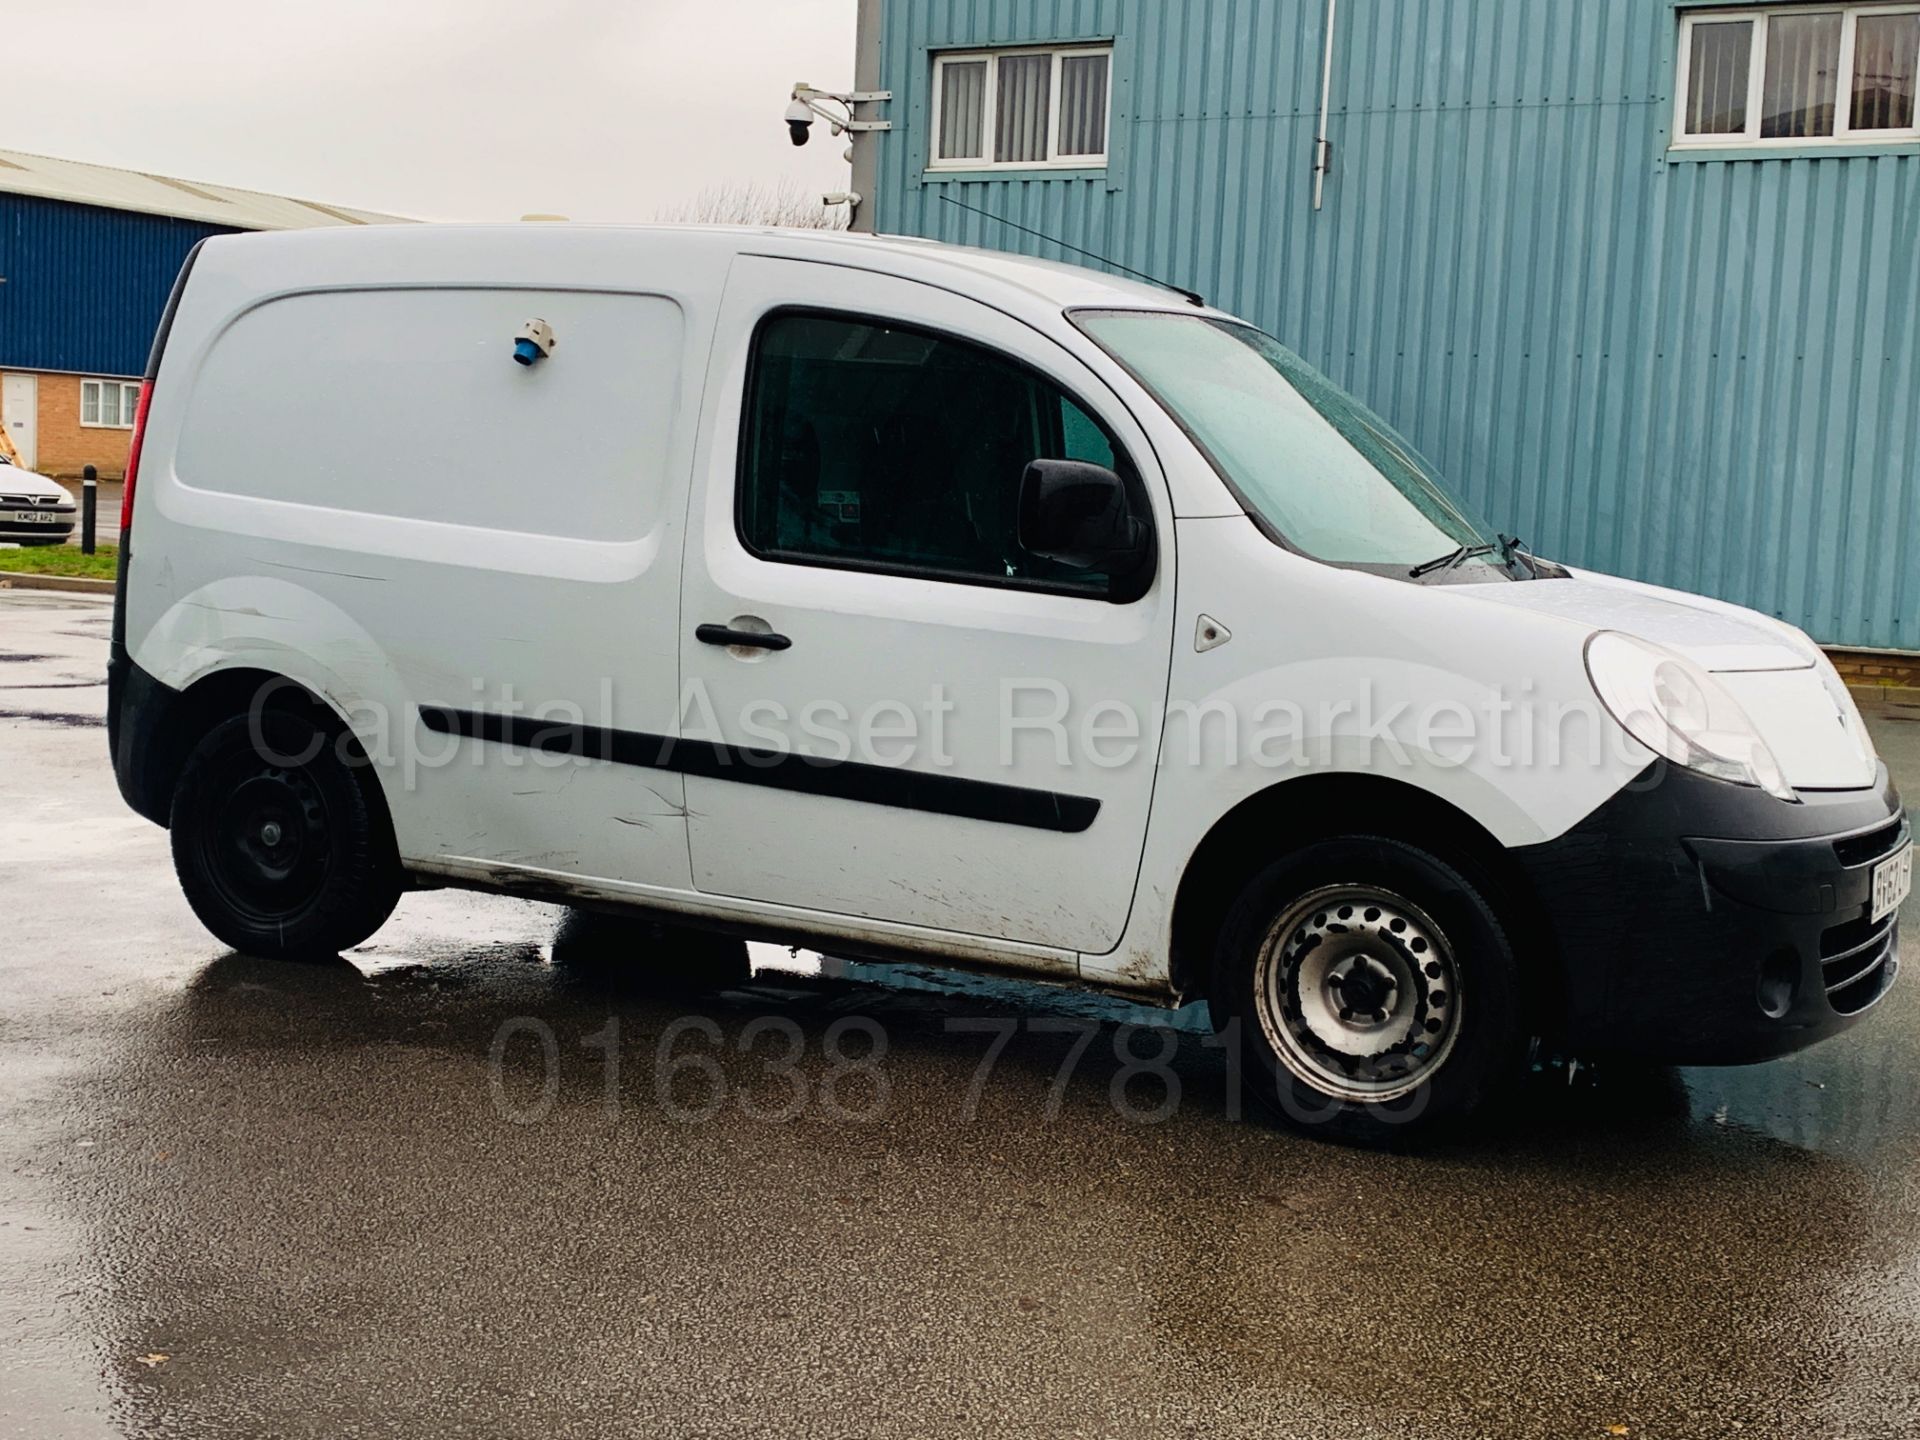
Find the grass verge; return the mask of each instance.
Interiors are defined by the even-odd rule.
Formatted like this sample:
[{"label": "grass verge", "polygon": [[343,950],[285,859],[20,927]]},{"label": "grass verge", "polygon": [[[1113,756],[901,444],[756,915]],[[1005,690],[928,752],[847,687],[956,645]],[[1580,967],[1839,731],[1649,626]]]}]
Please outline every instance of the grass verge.
[{"label": "grass verge", "polygon": [[117,545],[100,545],[92,556],[84,555],[77,545],[0,548],[0,573],[18,573],[111,580],[115,578],[117,563]]}]

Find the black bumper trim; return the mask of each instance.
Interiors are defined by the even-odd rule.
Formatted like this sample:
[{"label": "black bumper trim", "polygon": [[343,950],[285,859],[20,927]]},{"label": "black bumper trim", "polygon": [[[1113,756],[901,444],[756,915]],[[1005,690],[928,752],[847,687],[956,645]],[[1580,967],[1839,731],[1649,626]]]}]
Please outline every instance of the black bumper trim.
[{"label": "black bumper trim", "polygon": [[65,525],[0,525],[0,542],[13,543],[37,541],[47,542],[64,541],[71,537],[76,526],[70,519]]},{"label": "black bumper trim", "polygon": [[[1870,790],[1803,793],[1798,805],[1686,771],[1658,765],[1557,840],[1513,851],[1553,928],[1564,985],[1564,1043],[1585,1053],[1623,1052],[1669,1063],[1743,1063],[1791,1053],[1846,1028],[1881,1000],[1897,971],[1897,925],[1867,926],[1872,868],[1911,837],[1897,791],[1883,764]],[[1865,965],[1846,964],[1856,948],[1871,958]]]},{"label": "black bumper trim", "polygon": [[123,642],[113,641],[109,655],[107,723],[109,750],[117,784],[125,801],[135,812],[163,827],[168,823],[171,801],[169,750],[175,731],[172,721],[182,698],[180,693],[161,683],[132,662]]},{"label": "black bumper trim", "polygon": [[935,775],[874,764],[540,719],[425,705],[419,711],[428,730],[511,746],[834,798],[1071,834],[1084,833],[1093,823],[1101,806],[1098,799],[954,776]]}]

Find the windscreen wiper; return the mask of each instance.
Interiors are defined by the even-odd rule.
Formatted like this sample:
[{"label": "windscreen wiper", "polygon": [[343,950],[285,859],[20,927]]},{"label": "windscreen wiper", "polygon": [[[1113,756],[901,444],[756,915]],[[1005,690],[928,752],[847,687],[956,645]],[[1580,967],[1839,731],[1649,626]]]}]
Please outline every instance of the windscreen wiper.
[{"label": "windscreen wiper", "polygon": [[1517,537],[1501,533],[1498,537],[1503,558],[1507,565],[1523,564],[1530,575],[1538,578],[1542,572],[1537,560],[1530,548],[1525,542]]},{"label": "windscreen wiper", "polygon": [[1462,546],[1447,554],[1414,567],[1409,572],[1410,578],[1420,578],[1432,572],[1450,570],[1470,559],[1483,555],[1494,553],[1497,546],[1483,544],[1474,546]]}]

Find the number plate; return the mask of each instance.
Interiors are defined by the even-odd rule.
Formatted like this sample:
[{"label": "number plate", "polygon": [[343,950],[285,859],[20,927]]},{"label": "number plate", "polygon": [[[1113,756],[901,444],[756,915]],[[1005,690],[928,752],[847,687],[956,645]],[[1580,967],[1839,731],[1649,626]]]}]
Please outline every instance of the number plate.
[{"label": "number plate", "polygon": [[1902,852],[1880,863],[1873,872],[1872,885],[1872,908],[1870,923],[1876,923],[1899,908],[1910,892],[1912,880],[1913,847],[1910,843]]},{"label": "number plate", "polygon": [[39,524],[53,524],[57,517],[53,512],[33,511],[16,511],[7,513],[2,518],[10,523]]}]

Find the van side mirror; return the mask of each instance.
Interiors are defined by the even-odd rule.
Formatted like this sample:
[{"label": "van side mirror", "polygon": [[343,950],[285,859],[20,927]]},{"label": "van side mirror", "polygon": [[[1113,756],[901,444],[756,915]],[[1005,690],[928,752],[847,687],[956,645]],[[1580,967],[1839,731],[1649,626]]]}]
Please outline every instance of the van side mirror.
[{"label": "van side mirror", "polygon": [[1122,477],[1106,467],[1081,461],[1042,459],[1030,462],[1023,474],[1019,496],[1018,539],[1027,552],[1076,568],[1105,572],[1110,577],[1110,600],[1125,604],[1142,596],[1152,582],[1155,554],[1151,521]]}]

